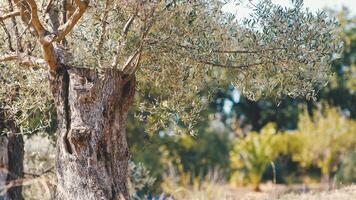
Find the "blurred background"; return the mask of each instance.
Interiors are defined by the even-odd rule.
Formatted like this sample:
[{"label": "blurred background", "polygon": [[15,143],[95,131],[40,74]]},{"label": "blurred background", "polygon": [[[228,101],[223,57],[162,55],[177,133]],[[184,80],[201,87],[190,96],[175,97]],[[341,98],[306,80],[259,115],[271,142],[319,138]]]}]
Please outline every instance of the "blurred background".
[{"label": "blurred background", "polygon": [[[133,199],[170,199],[224,199],[301,199],[296,194],[303,194],[309,191],[326,191],[325,195],[328,196],[327,190],[342,188],[356,196],[356,186],[345,187],[356,182],[356,22],[354,1],[310,1],[305,1],[306,6],[313,10],[324,9],[339,20],[342,29],[341,33],[345,46],[342,58],[332,63],[333,76],[329,83],[319,91],[315,100],[293,99],[288,98],[281,101],[266,99],[251,101],[240,95],[238,88],[227,85],[221,88],[209,106],[203,113],[194,136],[186,134],[176,135],[163,130],[153,135],[146,133],[144,125],[135,119],[133,113],[130,118],[128,136],[132,158],[130,162],[130,186]],[[26,199],[45,199],[50,198],[51,189],[55,179],[53,172],[55,150],[53,136],[45,133],[25,137],[25,172],[30,179],[25,183],[24,192]],[[236,12],[238,16],[248,16],[248,6],[241,5],[227,8],[226,12]],[[275,1],[283,4],[284,1]],[[316,199],[327,199],[321,197]]]}]

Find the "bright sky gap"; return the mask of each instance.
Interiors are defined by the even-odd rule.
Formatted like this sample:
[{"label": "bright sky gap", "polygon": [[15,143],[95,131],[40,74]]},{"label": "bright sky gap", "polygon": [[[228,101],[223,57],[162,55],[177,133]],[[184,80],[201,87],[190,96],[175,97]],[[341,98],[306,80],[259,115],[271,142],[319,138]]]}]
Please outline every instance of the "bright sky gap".
[{"label": "bright sky gap", "polygon": [[[334,11],[340,10],[344,7],[349,10],[351,15],[356,15],[356,0],[304,0],[304,8],[308,8],[310,11],[315,12],[322,10],[329,9],[336,10]],[[223,10],[227,12],[235,13],[238,19],[242,19],[248,17],[252,10],[249,5],[249,0],[243,0],[243,2],[238,6],[232,3],[225,6]],[[230,113],[233,106],[233,102],[228,99],[224,99],[223,110],[226,113]],[[288,7],[292,6],[291,0],[272,0],[273,3],[278,4],[282,6]],[[234,99],[235,103],[239,102],[241,93],[235,89],[231,94]],[[255,4],[257,3],[262,0],[251,0]]]},{"label": "bright sky gap", "polygon": [[[319,10],[329,9],[336,10],[340,10],[344,7],[348,9],[349,9],[351,15],[356,15],[356,0],[304,0],[304,6],[305,8],[309,8],[311,11],[315,12]],[[228,12],[235,13],[238,19],[242,19],[249,16],[249,15],[252,11],[252,10],[248,5],[249,0],[244,0],[242,4],[238,6],[236,6],[232,4],[225,6],[224,10]],[[290,0],[272,0],[273,3],[278,4],[282,6],[290,7],[292,5]],[[261,0],[251,0],[254,4],[259,2]]]}]

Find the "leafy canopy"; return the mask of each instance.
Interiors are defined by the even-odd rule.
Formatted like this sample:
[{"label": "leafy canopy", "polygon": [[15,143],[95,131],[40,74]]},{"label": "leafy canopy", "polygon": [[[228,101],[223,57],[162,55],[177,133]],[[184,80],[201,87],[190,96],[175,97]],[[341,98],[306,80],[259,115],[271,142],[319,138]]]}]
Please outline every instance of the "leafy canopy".
[{"label": "leafy canopy", "polygon": [[[314,97],[317,90],[327,82],[330,62],[340,53],[342,45],[337,33],[338,24],[322,12],[314,14],[304,9],[302,0],[293,0],[293,8],[283,8],[274,4],[269,0],[264,0],[254,6],[254,12],[250,19],[238,22],[232,14],[222,12],[222,7],[228,2],[200,0],[194,1],[177,1],[171,0],[159,1],[75,0],[62,9],[62,0],[53,1],[47,6],[42,6],[40,0],[23,0],[16,8],[20,9],[22,24],[6,19],[6,13],[12,11],[6,1],[0,3],[2,15],[1,22],[3,29],[0,36],[0,51],[7,53],[0,61],[16,60],[18,64],[46,66],[53,70],[60,64],[77,67],[94,67],[100,72],[104,68],[116,68],[128,74],[137,76],[140,99],[139,110],[142,118],[146,120],[150,131],[181,126],[191,130],[197,121],[196,117],[207,103],[212,90],[207,94],[200,92],[211,83],[232,83],[248,97],[254,100],[266,96],[272,96],[279,99],[285,96],[295,97],[299,96]],[[63,9],[66,17],[61,17]]]}]

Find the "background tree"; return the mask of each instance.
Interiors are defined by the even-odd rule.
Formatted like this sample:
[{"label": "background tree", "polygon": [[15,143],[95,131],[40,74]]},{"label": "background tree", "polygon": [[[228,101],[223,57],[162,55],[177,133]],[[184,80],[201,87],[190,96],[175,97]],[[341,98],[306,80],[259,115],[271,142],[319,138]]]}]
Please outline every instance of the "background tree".
[{"label": "background tree", "polygon": [[302,1],[294,1],[294,7],[287,9],[274,5],[267,0],[256,5],[253,18],[241,24],[231,16],[220,11],[224,4],[218,1],[111,1],[67,0],[49,1],[43,6],[34,0],[14,0],[1,3],[3,27],[1,50],[5,52],[0,58],[0,62],[13,61],[17,64],[49,69],[50,90],[53,95],[57,111],[58,124],[57,157],[57,199],[128,199],[127,182],[127,161],[129,157],[125,131],[129,109],[133,103],[137,80],[139,94],[150,98],[138,106],[142,118],[146,121],[151,132],[162,129],[177,130],[182,126],[192,131],[197,118],[207,101],[201,92],[207,82],[222,80],[232,82],[241,89],[244,94],[254,100],[263,96],[272,96],[279,98],[286,96],[305,96],[309,98],[315,97],[315,88],[323,86],[329,75],[329,65],[341,48],[341,43],[336,32],[337,24],[323,13],[313,14],[302,9]]},{"label": "background tree", "polygon": [[[10,199],[22,199],[21,192],[21,182],[24,177],[23,172],[24,146],[23,135],[31,136],[33,134],[42,131],[52,132],[54,118],[53,107],[47,87],[43,86],[42,82],[46,80],[45,72],[41,71],[31,71],[22,69],[9,65],[5,66],[1,64],[0,83],[2,86],[0,89],[0,130],[2,145],[0,153],[4,159],[1,162],[1,172],[4,179],[1,180],[1,194]],[[12,187],[12,185],[17,187]]]},{"label": "background tree", "polygon": [[300,117],[300,120],[298,126],[298,130],[289,136],[290,146],[290,152],[291,150],[293,160],[300,162],[301,166],[306,167],[313,165],[317,166],[321,170],[323,181],[326,183],[330,184],[332,179],[331,179],[337,170],[340,162],[350,150],[354,148],[356,144],[356,141],[354,136],[355,132],[355,121],[349,119],[344,116],[335,108],[326,107],[326,108],[314,113],[314,116],[310,117],[308,113],[304,112]]}]

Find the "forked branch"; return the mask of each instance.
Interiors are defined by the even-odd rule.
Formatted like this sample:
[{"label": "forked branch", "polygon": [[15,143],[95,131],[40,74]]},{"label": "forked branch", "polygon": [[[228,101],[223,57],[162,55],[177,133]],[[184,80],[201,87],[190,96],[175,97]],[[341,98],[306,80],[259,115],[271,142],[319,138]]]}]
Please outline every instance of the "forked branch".
[{"label": "forked branch", "polygon": [[[31,22],[33,26],[37,32],[40,39],[43,39],[46,35],[46,29],[45,29],[40,21],[38,14],[38,10],[36,2],[33,0],[26,0],[29,5],[30,5],[31,9]],[[45,41],[40,41],[41,43]]]},{"label": "forked branch", "polygon": [[87,9],[89,4],[89,0],[75,0],[75,2],[77,7],[74,12],[72,16],[70,17],[66,23],[59,27],[58,31],[55,35],[51,42],[58,42],[62,40],[66,37],[67,34],[69,34],[80,19]]},{"label": "forked branch", "polygon": [[[55,33],[50,33],[42,24],[39,17],[38,12],[38,8],[35,0],[13,0],[19,10],[11,15],[19,14],[23,22],[27,24],[32,34],[36,36],[38,41],[41,45],[43,54],[43,58],[50,70],[54,71],[58,68],[57,54],[54,47],[53,42],[59,42],[65,39],[66,35],[70,33],[79,20],[85,12],[89,4],[89,0],[75,0],[76,8],[74,12],[68,20],[62,25],[58,29]],[[30,56],[19,54],[15,55],[12,54],[5,56],[4,55],[3,60],[13,59],[12,60],[16,59],[24,64],[28,65],[43,66],[42,60],[36,59]],[[50,0],[49,6],[51,6],[51,2]],[[47,11],[50,8],[46,8]],[[5,16],[8,18],[8,15]]]},{"label": "forked branch", "polygon": [[[127,21],[124,26],[122,32],[122,34],[118,42],[116,54],[117,54],[114,58],[112,65],[113,68],[117,67],[117,66],[119,63],[119,58],[122,50],[126,44],[125,39],[130,27],[132,24],[134,20],[137,16],[138,12],[138,6],[137,6],[134,12]],[[123,70],[125,67],[124,65]],[[129,59],[130,61],[130,58]]]}]

